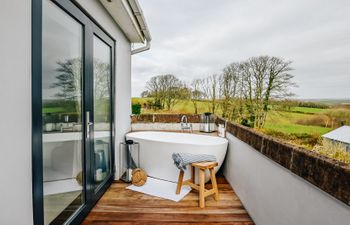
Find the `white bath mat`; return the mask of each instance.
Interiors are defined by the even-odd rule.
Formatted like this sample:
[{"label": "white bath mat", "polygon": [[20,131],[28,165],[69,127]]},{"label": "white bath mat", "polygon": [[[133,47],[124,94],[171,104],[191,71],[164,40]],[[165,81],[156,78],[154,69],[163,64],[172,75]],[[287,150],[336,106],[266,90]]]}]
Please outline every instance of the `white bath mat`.
[{"label": "white bath mat", "polygon": [[126,187],[128,189],[150,195],[170,200],[177,202],[179,201],[187,195],[191,190],[192,189],[188,186],[183,186],[179,195],[176,195],[176,191],[177,183],[161,180],[150,177],[149,178],[148,176],[147,181],[144,185],[139,187],[134,185],[133,185]]}]

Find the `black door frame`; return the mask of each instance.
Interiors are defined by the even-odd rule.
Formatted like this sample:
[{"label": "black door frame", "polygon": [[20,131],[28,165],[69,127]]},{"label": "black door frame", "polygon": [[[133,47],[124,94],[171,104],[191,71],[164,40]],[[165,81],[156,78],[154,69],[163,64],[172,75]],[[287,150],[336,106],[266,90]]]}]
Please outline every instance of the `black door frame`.
[{"label": "black door frame", "polygon": [[[63,0],[50,0],[84,26],[83,37],[84,43],[83,56],[84,60],[83,69],[83,87],[84,99],[91,99],[83,102],[83,112],[89,111],[93,112],[93,84],[92,80],[93,76],[93,35],[95,35],[105,42],[111,49],[111,113],[111,141],[111,173],[99,187],[95,193],[95,185],[93,185],[94,173],[92,166],[93,152],[93,139],[85,139],[84,148],[83,170],[85,171],[84,176],[85,190],[84,194],[85,204],[81,207],[67,220],[67,224],[79,224],[87,215],[92,208],[114,180],[115,166],[114,160],[115,132],[114,116],[115,100],[115,40],[83,9],[73,1]],[[42,137],[43,133],[42,124],[42,24],[43,20],[42,13],[43,0],[32,0],[32,183],[33,205],[33,220],[35,225],[40,225],[44,224],[43,184],[43,170]],[[85,112],[83,114],[83,124],[86,124]],[[93,137],[93,129],[91,129],[90,137]],[[85,77],[90,77],[90,81],[84,78]],[[93,121],[93,114],[91,112],[92,117],[89,119]],[[83,136],[86,137],[86,132]]]}]

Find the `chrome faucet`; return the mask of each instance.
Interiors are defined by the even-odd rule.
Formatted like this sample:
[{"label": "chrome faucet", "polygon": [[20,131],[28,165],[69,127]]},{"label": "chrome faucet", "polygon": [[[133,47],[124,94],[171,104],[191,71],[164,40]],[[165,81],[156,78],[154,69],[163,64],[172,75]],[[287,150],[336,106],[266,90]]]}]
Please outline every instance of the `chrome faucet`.
[{"label": "chrome faucet", "polygon": [[192,125],[193,124],[188,123],[188,119],[186,115],[183,115],[181,119],[181,129],[182,131],[189,130],[189,132],[193,133],[191,132],[193,132]]}]

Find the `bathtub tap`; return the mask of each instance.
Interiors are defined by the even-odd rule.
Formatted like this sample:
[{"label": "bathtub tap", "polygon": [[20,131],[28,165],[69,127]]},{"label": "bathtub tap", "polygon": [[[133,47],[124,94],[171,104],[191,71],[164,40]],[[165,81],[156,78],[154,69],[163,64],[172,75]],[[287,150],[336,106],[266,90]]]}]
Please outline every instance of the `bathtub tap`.
[{"label": "bathtub tap", "polygon": [[188,123],[188,119],[186,115],[183,115],[181,119],[181,130],[183,131],[188,130],[192,133],[193,132],[192,125],[193,124]]}]

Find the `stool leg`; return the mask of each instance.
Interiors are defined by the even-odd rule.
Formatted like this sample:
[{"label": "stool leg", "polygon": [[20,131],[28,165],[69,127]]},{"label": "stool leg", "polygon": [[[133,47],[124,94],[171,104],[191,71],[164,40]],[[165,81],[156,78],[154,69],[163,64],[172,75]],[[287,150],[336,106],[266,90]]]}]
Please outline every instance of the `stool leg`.
[{"label": "stool leg", "polygon": [[183,181],[184,173],[185,172],[181,170],[178,178],[177,188],[176,190],[176,194],[180,194],[181,189]]},{"label": "stool leg", "polygon": [[214,199],[217,201],[219,200],[219,195],[217,183],[215,173],[214,168],[211,168],[210,171],[211,180],[212,184],[212,187],[215,191]]},{"label": "stool leg", "polygon": [[194,183],[195,183],[195,167],[191,166],[191,182]]},{"label": "stool leg", "polygon": [[199,182],[200,184],[199,199],[200,197],[199,202],[200,208],[204,208],[205,206],[205,199],[204,195],[205,189],[205,170],[201,169],[199,171]]}]

